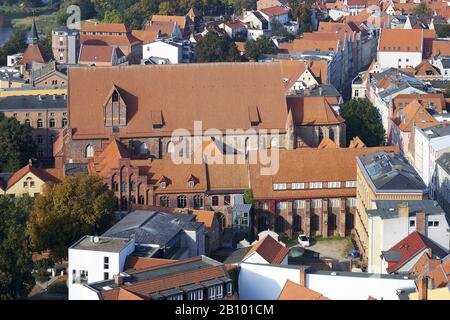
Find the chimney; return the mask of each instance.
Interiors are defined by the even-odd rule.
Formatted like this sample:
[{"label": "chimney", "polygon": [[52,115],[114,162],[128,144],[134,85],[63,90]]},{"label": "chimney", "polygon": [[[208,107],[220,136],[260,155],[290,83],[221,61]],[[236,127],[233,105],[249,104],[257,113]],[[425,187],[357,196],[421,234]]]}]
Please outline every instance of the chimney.
[{"label": "chimney", "polygon": [[119,286],[123,285],[123,276],[122,276],[119,274],[115,275],[114,276],[114,281],[115,285]]},{"label": "chimney", "polygon": [[408,204],[406,203],[401,203],[398,207],[398,211],[399,217],[408,218],[409,216],[409,211]]},{"label": "chimney", "polygon": [[29,166],[32,166],[32,159],[29,159],[28,162]]},{"label": "chimney", "polygon": [[300,271],[299,284],[305,287],[306,287],[306,270],[304,268],[300,269]]},{"label": "chimney", "polygon": [[425,212],[418,212],[416,215],[416,228],[417,232],[421,233],[422,235],[426,236],[426,216]]},{"label": "chimney", "polygon": [[428,279],[425,277],[423,277],[417,280],[418,284],[417,283],[418,289],[418,300],[427,300],[428,288]]},{"label": "chimney", "polygon": [[319,89],[319,96],[322,96],[323,94],[323,89],[320,85],[318,91]]}]

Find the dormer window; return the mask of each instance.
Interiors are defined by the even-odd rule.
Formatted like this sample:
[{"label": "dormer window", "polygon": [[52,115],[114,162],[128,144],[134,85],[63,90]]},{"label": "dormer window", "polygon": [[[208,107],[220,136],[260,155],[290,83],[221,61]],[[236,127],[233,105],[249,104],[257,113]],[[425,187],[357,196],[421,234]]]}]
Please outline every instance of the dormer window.
[{"label": "dormer window", "polygon": [[195,184],[196,183],[192,180],[188,181],[188,184],[189,188],[194,188]]},{"label": "dormer window", "polygon": [[163,189],[165,189],[167,186],[166,182],[164,181],[163,180],[160,184],[160,188]]},{"label": "dormer window", "polygon": [[104,123],[105,127],[125,126],[127,120],[126,115],[127,117],[127,107],[123,99],[120,94],[118,87],[113,86],[104,104]]}]

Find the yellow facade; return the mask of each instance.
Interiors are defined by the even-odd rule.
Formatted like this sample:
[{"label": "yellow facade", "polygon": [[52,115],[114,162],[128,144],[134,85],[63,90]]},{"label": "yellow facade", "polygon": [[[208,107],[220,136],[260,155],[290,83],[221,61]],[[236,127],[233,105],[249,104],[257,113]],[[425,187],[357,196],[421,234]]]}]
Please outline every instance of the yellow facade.
[{"label": "yellow facade", "polygon": [[[427,300],[450,300],[450,292],[448,287],[442,287],[444,288],[430,289],[428,290],[427,295]],[[414,292],[409,295],[409,299],[412,300],[418,300],[418,292]]]},{"label": "yellow facade", "polygon": [[[367,210],[374,209],[374,204],[376,200],[420,200],[427,199],[427,193],[376,193],[376,190],[373,190],[369,182],[363,173],[359,165],[357,167],[357,203],[356,207],[357,209],[355,217],[355,229],[363,259],[367,264],[369,239],[374,237],[369,230],[369,224]],[[381,228],[377,228],[377,232],[381,232]],[[376,248],[382,245],[379,245],[374,244]],[[380,237],[376,237],[375,238],[380,239]]]},{"label": "yellow facade", "polygon": [[35,175],[30,172],[25,175],[13,185],[6,190],[6,195],[13,195],[16,197],[24,194],[28,194],[32,197],[42,193],[45,182],[43,181]]},{"label": "yellow facade", "polygon": [[16,96],[35,95],[67,95],[67,88],[58,88],[54,89],[50,88],[25,88],[27,89],[21,88],[11,88],[11,89],[4,90],[6,89],[0,89],[0,97]]}]

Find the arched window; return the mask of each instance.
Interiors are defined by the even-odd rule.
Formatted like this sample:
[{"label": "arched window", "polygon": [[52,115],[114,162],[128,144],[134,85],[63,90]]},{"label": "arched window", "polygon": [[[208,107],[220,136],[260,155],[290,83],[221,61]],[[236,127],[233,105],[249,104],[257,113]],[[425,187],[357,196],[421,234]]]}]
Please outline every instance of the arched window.
[{"label": "arched window", "polygon": [[25,126],[30,127],[31,126],[31,122],[30,119],[26,119],[25,122]]},{"label": "arched window", "polygon": [[135,196],[131,196],[131,201],[129,201],[133,204],[136,204],[136,200]]},{"label": "arched window", "polygon": [[138,198],[138,204],[143,204],[141,205],[145,204],[145,199],[143,195],[140,195]]},{"label": "arched window", "polygon": [[62,121],[62,126],[63,128],[66,127],[67,123],[67,118],[63,118]]},{"label": "arched window", "polygon": [[199,208],[203,207],[203,196],[197,195],[195,196],[194,197],[194,209],[201,209]]},{"label": "arched window", "polygon": [[136,183],[132,181],[130,183],[130,191],[135,192],[136,190]]},{"label": "arched window", "polygon": [[118,192],[118,183],[119,182],[115,181],[113,183],[113,190],[114,192]]},{"label": "arched window", "polygon": [[127,210],[128,208],[128,202],[126,197],[124,196],[122,196],[121,206],[121,210]]},{"label": "arched window", "polygon": [[87,145],[85,149],[85,156],[86,158],[90,158],[94,156],[94,150],[93,146],[89,145]]},{"label": "arched window", "polygon": [[122,182],[121,187],[121,192],[126,192],[127,190],[127,183],[126,182]]},{"label": "arched window", "polygon": [[37,128],[42,128],[43,127],[43,123],[42,119],[38,119],[37,122]]},{"label": "arched window", "polygon": [[49,121],[49,127],[51,128],[55,128],[56,124],[55,119],[51,118]]},{"label": "arched window", "polygon": [[244,151],[245,149],[245,155],[247,155],[249,151],[249,140],[248,136],[245,140]]},{"label": "arched window", "polygon": [[161,195],[160,200],[159,202],[160,206],[165,207],[169,207],[169,200],[168,196],[162,196]]},{"label": "arched window", "polygon": [[177,207],[180,208],[185,208],[186,206],[186,196],[182,195],[181,195],[177,197]]}]

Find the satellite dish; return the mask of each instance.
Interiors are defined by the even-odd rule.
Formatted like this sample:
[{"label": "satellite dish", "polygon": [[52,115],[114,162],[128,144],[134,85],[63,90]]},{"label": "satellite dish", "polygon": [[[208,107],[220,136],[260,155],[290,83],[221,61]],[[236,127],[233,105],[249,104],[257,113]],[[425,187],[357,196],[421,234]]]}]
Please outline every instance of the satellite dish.
[{"label": "satellite dish", "polygon": [[99,237],[97,236],[95,236],[93,240],[94,240],[94,243],[98,243],[99,241]]}]

